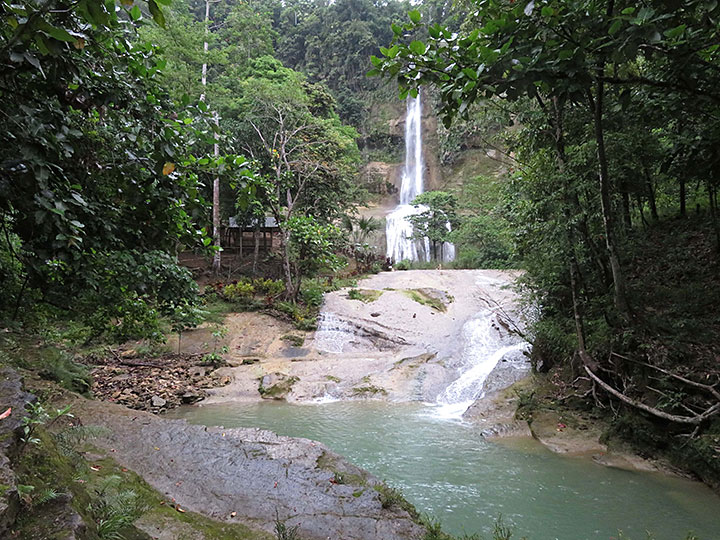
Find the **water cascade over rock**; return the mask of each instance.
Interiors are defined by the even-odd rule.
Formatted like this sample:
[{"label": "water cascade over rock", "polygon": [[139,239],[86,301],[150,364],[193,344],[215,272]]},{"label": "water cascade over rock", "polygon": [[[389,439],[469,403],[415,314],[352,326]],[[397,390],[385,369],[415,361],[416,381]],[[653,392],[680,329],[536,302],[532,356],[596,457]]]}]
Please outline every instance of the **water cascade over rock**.
[{"label": "water cascade over rock", "polygon": [[521,369],[526,369],[527,361],[522,352],[530,349],[530,345],[516,336],[504,336],[498,331],[497,316],[494,310],[489,310],[466,322],[462,329],[463,351],[459,360],[460,376],[447,387],[437,398],[437,402],[440,406],[439,415],[449,417],[460,416],[479,398],[484,394],[486,380],[502,359],[509,360],[514,363]]},{"label": "water cascade over rock", "polygon": [[318,349],[325,352],[336,353],[342,353],[348,342],[352,339],[353,333],[353,328],[345,321],[341,319],[332,312],[321,312],[318,321],[318,329],[315,336],[315,344]]},{"label": "water cascade over rock", "polygon": [[[424,168],[422,134],[422,108],[421,93],[415,98],[408,97],[405,128],[405,162],[402,175],[399,204],[386,218],[387,257],[396,262],[405,260],[430,262],[431,258],[430,241],[426,238],[421,241],[413,239],[413,225],[408,221],[407,216],[420,214],[428,208],[423,206],[415,207],[411,203],[418,195],[424,192]],[[449,243],[445,243],[441,251],[443,261],[450,261],[455,259],[455,247]]]}]

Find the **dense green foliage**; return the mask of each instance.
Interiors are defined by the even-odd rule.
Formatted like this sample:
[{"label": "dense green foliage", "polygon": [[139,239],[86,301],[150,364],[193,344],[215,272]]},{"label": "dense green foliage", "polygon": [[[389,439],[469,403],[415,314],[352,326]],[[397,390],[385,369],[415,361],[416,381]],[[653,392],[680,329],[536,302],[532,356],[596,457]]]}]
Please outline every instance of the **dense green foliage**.
[{"label": "dense green foliage", "polygon": [[[0,205],[3,240],[0,252],[0,273],[6,292],[0,310],[13,319],[38,303],[83,316],[94,334],[121,340],[136,336],[161,338],[160,317],[169,317],[174,329],[197,324],[196,289],[190,273],[177,267],[174,257],[179,247],[204,250],[209,245],[211,184],[214,176],[219,181],[221,218],[237,216],[242,224],[254,223],[271,214],[282,229],[287,297],[297,298],[301,274],[324,266],[303,261],[312,245],[298,224],[315,221],[321,231],[363,196],[352,181],[358,161],[357,132],[339,122],[334,98],[326,87],[285,66],[272,56],[278,40],[272,6],[240,2],[214,6],[207,24],[202,4],[190,2],[133,4],[115,10],[111,4],[90,0],[77,4],[28,2],[2,5],[2,113],[9,128],[2,133]],[[250,174],[250,163],[231,152],[243,152],[252,158],[257,175]],[[158,24],[145,24],[146,8]]]},{"label": "dense green foliage", "polygon": [[[194,298],[194,285],[187,271],[179,269],[168,256],[180,241],[190,246],[201,242],[204,208],[197,168],[186,166],[189,149],[203,141],[211,141],[214,135],[206,120],[205,109],[186,102],[173,104],[157,81],[165,62],[151,45],[138,41],[135,27],[143,22],[138,6],[117,12],[103,2],[89,1],[78,4],[25,2],[18,4],[3,3],[1,94],[3,116],[8,128],[3,131],[0,161],[0,222],[3,228],[3,277],[7,287],[1,309],[13,317],[25,298],[88,315],[98,329],[110,323],[124,336],[141,330],[149,321],[156,320],[155,309],[170,310],[173,303]],[[148,6],[158,22],[164,22],[158,5],[152,0]]]},{"label": "dense green foliage", "polygon": [[[718,26],[720,8],[716,2],[661,3],[536,1],[477,0],[469,3],[470,13],[458,33],[439,24],[423,25],[420,11],[410,11],[409,22],[392,26],[396,36],[381,58],[373,58],[373,72],[398,79],[402,95],[415,95],[418,85],[433,85],[439,92],[440,111],[447,127],[460,118],[467,123],[478,102],[504,112],[504,125],[516,124],[504,139],[515,161],[502,216],[512,224],[517,250],[526,271],[524,288],[541,315],[532,328],[537,367],[546,369],[553,364],[569,366],[568,376],[581,387],[591,384],[627,406],[644,411],[657,425],[671,424],[698,434],[720,411],[720,400],[713,386],[719,374],[712,366],[718,335],[717,310],[698,327],[699,306],[692,298],[712,297],[720,247],[720,231],[717,216],[720,63]],[[655,250],[650,238],[663,238],[662,229],[676,248]],[[677,245],[674,236],[687,227],[696,241]],[[653,292],[667,278],[661,296]],[[418,39],[422,28],[428,32],[428,39]],[[482,216],[473,224],[487,227]]]},{"label": "dense green foliage", "polygon": [[[677,438],[690,436],[695,470],[717,474],[709,463],[717,456],[706,436],[717,432],[720,397],[715,385],[720,324],[717,274],[720,245],[717,192],[720,185],[720,4],[706,1],[670,2],[468,0],[464,1],[281,0],[210,3],[198,0],[128,2],[4,0],[0,4],[0,108],[5,128],[0,136],[0,319],[40,320],[63,312],[83,321],[82,339],[102,336],[119,341],[137,337],[159,340],[168,327],[179,333],[201,322],[195,281],[175,258],[181,249],[209,252],[213,190],[220,219],[258,230],[268,221],[277,226],[281,247],[265,261],[271,288],[244,280],[229,286],[235,302],[263,303],[310,328],[324,290],[315,276],[336,272],[345,257],[354,259],[354,271],[378,271],[381,261],[368,240],[378,223],[355,216],[355,206],[367,197],[356,176],[364,158],[398,159],[398,136],[378,127],[399,84],[401,98],[416,94],[422,84],[444,121],[437,138],[441,165],[460,165],[472,149],[496,147],[506,152],[502,169],[472,172],[457,185],[419,196],[424,211],[411,218],[418,234],[431,239],[437,258],[447,240],[458,246],[458,266],[522,267],[524,294],[538,315],[530,327],[536,368],[560,367],[576,392],[624,407],[616,422],[617,434],[637,433],[660,446],[658,433],[669,426]],[[643,410],[643,429],[633,430],[636,418],[624,409]],[[393,84],[364,76],[371,55],[374,73]]]}]

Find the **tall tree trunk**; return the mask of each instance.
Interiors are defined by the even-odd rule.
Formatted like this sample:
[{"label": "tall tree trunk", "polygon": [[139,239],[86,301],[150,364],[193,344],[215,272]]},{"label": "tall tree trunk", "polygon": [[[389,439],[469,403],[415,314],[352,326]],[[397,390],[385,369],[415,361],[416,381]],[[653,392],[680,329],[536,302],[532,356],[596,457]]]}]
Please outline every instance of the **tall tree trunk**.
[{"label": "tall tree trunk", "polygon": [[205,91],[207,83],[207,57],[209,45],[208,43],[207,36],[209,30],[208,26],[210,9],[210,4],[209,0],[206,0],[205,13],[205,35],[204,48],[204,63],[203,61],[201,80],[203,88],[203,91],[200,98],[201,101],[205,101]]},{"label": "tall tree trunk", "polygon": [[610,183],[605,145],[603,124],[604,84],[601,78],[603,73],[603,66],[599,66],[596,81],[596,94],[594,98],[589,92],[589,103],[593,114],[598,163],[598,177],[600,193],[600,198],[606,247],[613,279],[614,295],[614,303],[619,313],[628,320],[632,316],[627,298],[625,281],[618,255],[615,235]]},{"label": "tall tree trunk", "polygon": [[[579,296],[577,279],[580,273],[579,266],[575,252],[576,236],[574,232],[571,210],[573,206],[573,199],[570,195],[570,187],[566,182],[563,186],[564,198],[563,211],[565,219],[565,231],[568,244],[571,293],[578,345],[581,350],[585,350],[584,327],[579,305]],[[564,139],[564,118],[563,111],[564,103],[557,98],[553,98],[552,102],[555,133],[554,137],[556,157],[558,161],[558,168],[563,178],[566,166],[566,153]],[[574,210],[579,211],[579,202],[576,198],[575,203],[578,207]]]},{"label": "tall tree trunk", "polygon": [[656,202],[655,191],[652,179],[650,175],[646,165],[643,165],[643,171],[645,178],[646,189],[648,201],[650,207],[651,215],[654,222],[659,220]]},{"label": "tall tree trunk", "polygon": [[257,266],[259,257],[260,237],[259,230],[259,226],[256,226],[253,232],[254,242],[253,262],[252,269],[252,275],[255,276],[257,272]]},{"label": "tall tree trunk", "polygon": [[686,182],[682,175],[679,179],[679,195],[680,209],[679,211],[680,217],[686,217],[687,214],[686,209]]},{"label": "tall tree trunk", "polygon": [[[213,234],[215,249],[212,268],[215,275],[219,274],[221,267],[221,258],[220,221],[220,180],[218,176],[216,176],[213,181]],[[217,159],[219,155],[219,146],[216,142],[214,145],[214,155]],[[215,115],[215,121],[216,125],[219,125],[219,119],[217,113]]]},{"label": "tall tree trunk", "polygon": [[[212,213],[213,235],[213,244],[216,250],[213,257],[212,268],[213,274],[217,276],[221,268],[221,255],[220,226],[219,177],[215,177],[213,181],[213,206]],[[203,92],[200,97],[201,101],[205,101],[206,97],[205,91],[207,84],[207,58],[209,47],[208,39],[207,38],[209,31],[210,0],[205,0],[205,39],[203,47],[204,53],[204,59],[201,80],[203,88]],[[215,158],[219,155],[219,145],[216,143],[213,150]],[[219,119],[216,113],[215,118],[216,125],[219,125]]]}]

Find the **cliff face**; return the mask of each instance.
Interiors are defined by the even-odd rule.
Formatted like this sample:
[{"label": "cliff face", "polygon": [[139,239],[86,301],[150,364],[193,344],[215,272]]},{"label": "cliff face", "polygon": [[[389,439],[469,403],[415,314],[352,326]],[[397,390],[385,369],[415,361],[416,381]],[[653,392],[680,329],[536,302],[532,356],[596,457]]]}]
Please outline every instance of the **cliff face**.
[{"label": "cliff face", "polygon": [[[370,192],[378,196],[376,204],[382,207],[393,207],[397,202],[397,194],[400,188],[405,149],[404,140],[406,110],[404,101],[397,100],[372,107],[370,117],[367,121],[368,131],[361,144],[368,163],[361,169],[360,179]],[[439,157],[439,145],[437,133],[438,124],[436,116],[428,98],[423,104],[423,144],[425,167],[425,191],[442,189],[444,182]]]}]

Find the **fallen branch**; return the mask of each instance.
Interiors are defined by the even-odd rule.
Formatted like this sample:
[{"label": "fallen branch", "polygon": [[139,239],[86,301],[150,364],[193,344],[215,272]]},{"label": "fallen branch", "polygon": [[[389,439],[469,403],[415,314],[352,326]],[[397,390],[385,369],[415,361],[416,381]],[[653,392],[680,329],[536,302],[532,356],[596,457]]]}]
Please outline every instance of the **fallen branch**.
[{"label": "fallen branch", "polygon": [[593,364],[592,358],[584,351],[580,351],[579,353],[583,362],[584,369],[591,379],[607,392],[626,404],[644,411],[654,416],[671,422],[697,426],[707,419],[720,413],[720,400],[701,413],[691,416],[684,416],[667,413],[630,397],[619,391],[607,383],[594,373],[589,365]]},{"label": "fallen branch", "polygon": [[714,386],[696,382],[654,365],[644,362],[632,359],[614,352],[611,353],[611,354],[625,360],[654,369],[688,385],[705,390],[712,394],[720,402],[720,392],[716,390],[717,382]]}]

